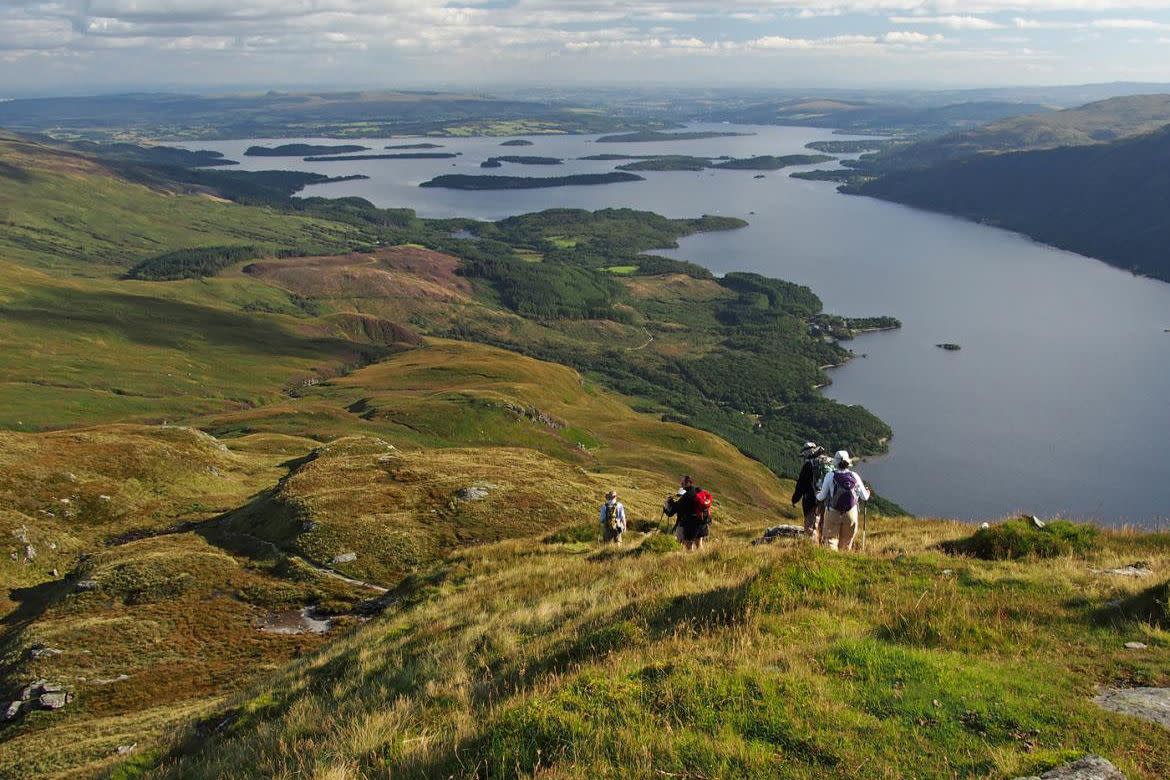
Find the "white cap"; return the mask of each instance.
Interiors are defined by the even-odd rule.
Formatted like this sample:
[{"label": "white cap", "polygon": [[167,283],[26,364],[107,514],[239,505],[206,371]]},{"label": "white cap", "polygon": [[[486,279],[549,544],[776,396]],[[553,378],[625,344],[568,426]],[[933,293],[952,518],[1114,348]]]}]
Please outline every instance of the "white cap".
[{"label": "white cap", "polygon": [[840,450],[835,453],[833,459],[834,468],[849,468],[852,464],[852,460],[848,452],[844,450]]}]

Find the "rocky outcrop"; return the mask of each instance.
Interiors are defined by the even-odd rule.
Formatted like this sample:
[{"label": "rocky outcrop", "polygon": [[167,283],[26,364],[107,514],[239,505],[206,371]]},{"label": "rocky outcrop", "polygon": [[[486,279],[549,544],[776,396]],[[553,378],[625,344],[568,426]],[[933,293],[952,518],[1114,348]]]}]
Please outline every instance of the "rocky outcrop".
[{"label": "rocky outcrop", "polygon": [[1136,717],[1159,724],[1170,730],[1170,688],[1147,688],[1103,688],[1094,700],[1101,707],[1110,711]]},{"label": "rocky outcrop", "polygon": [[1074,762],[1049,770],[1038,776],[1021,777],[1015,780],[1126,780],[1125,775],[1110,762],[1099,756],[1091,755]]}]

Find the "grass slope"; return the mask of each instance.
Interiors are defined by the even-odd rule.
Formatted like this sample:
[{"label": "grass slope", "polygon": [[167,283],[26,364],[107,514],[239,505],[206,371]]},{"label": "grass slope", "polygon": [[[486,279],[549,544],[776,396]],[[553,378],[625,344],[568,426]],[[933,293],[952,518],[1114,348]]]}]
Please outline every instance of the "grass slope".
[{"label": "grass slope", "polygon": [[[652,536],[609,551],[578,543],[509,542],[461,552],[427,576],[414,579],[398,609],[251,690],[226,710],[227,724],[208,740],[192,732],[174,741],[156,776],[193,778],[292,777],[641,777],[768,778],[1007,777],[1034,773],[1091,751],[1106,754],[1133,778],[1163,778],[1170,769],[1170,738],[1162,727],[1099,710],[1090,701],[1097,683],[1165,684],[1170,636],[1107,603],[1134,587],[1089,575],[1090,562],[1124,560],[1136,546],[1156,555],[1159,571],[1168,563],[1166,538],[1112,536],[1090,561],[992,563],[950,558],[933,549],[934,542],[960,532],[956,525],[886,522],[872,530],[870,557],[835,556],[800,544],[753,548],[726,537],[700,556],[658,552]],[[1134,653],[1121,645],[1141,637],[1151,649]]]},{"label": "grass slope", "polygon": [[41,268],[105,275],[132,266],[139,260],[165,251],[199,246],[245,244],[272,249],[291,246],[318,247],[321,252],[347,245],[355,231],[342,224],[278,213],[269,209],[243,207],[200,195],[184,195],[153,189],[121,179],[92,158],[0,133],[0,209],[5,227],[0,233],[0,259]]}]

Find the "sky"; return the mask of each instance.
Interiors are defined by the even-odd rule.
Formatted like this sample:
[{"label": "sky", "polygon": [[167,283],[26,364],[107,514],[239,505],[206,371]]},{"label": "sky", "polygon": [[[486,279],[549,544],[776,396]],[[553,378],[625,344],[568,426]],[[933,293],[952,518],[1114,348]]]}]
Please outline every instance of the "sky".
[{"label": "sky", "polygon": [[79,94],[126,89],[228,90],[232,88],[485,86],[495,84],[731,85],[790,87],[950,87],[1069,84],[1112,81],[1170,81],[1170,0],[675,0],[671,2],[648,0],[0,0],[0,98],[46,94]]}]

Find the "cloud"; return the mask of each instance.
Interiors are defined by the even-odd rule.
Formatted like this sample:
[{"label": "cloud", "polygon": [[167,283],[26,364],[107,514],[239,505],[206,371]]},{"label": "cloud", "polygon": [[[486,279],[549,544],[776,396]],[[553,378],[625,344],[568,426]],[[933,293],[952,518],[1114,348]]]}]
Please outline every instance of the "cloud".
[{"label": "cloud", "polygon": [[[163,78],[169,72],[191,77],[209,62],[240,79],[267,72],[311,80],[329,62],[340,63],[350,74],[411,73],[397,67],[406,63],[437,81],[469,74],[480,81],[507,70],[509,63],[522,63],[531,75],[530,63],[553,63],[570,55],[575,63],[595,52],[597,66],[643,58],[722,56],[740,63],[770,61],[768,52],[842,52],[892,59],[923,56],[926,50],[988,52],[1021,39],[931,34],[1011,30],[1076,30],[1062,41],[1070,58],[1085,53],[1075,49],[1071,34],[1118,40],[1119,32],[1160,34],[1170,31],[1169,0],[6,0],[4,0],[0,0],[0,52],[7,63],[16,59],[90,58],[90,68],[124,71],[136,52],[143,78]],[[35,68],[22,70],[0,69],[0,87],[22,86]],[[554,80],[565,71],[537,69],[544,79]]]},{"label": "cloud", "polygon": [[940,26],[955,30],[996,30],[1003,29],[1004,25],[994,21],[980,17],[974,16],[946,15],[948,16],[895,16],[890,18],[890,23],[902,25],[929,25]]}]

